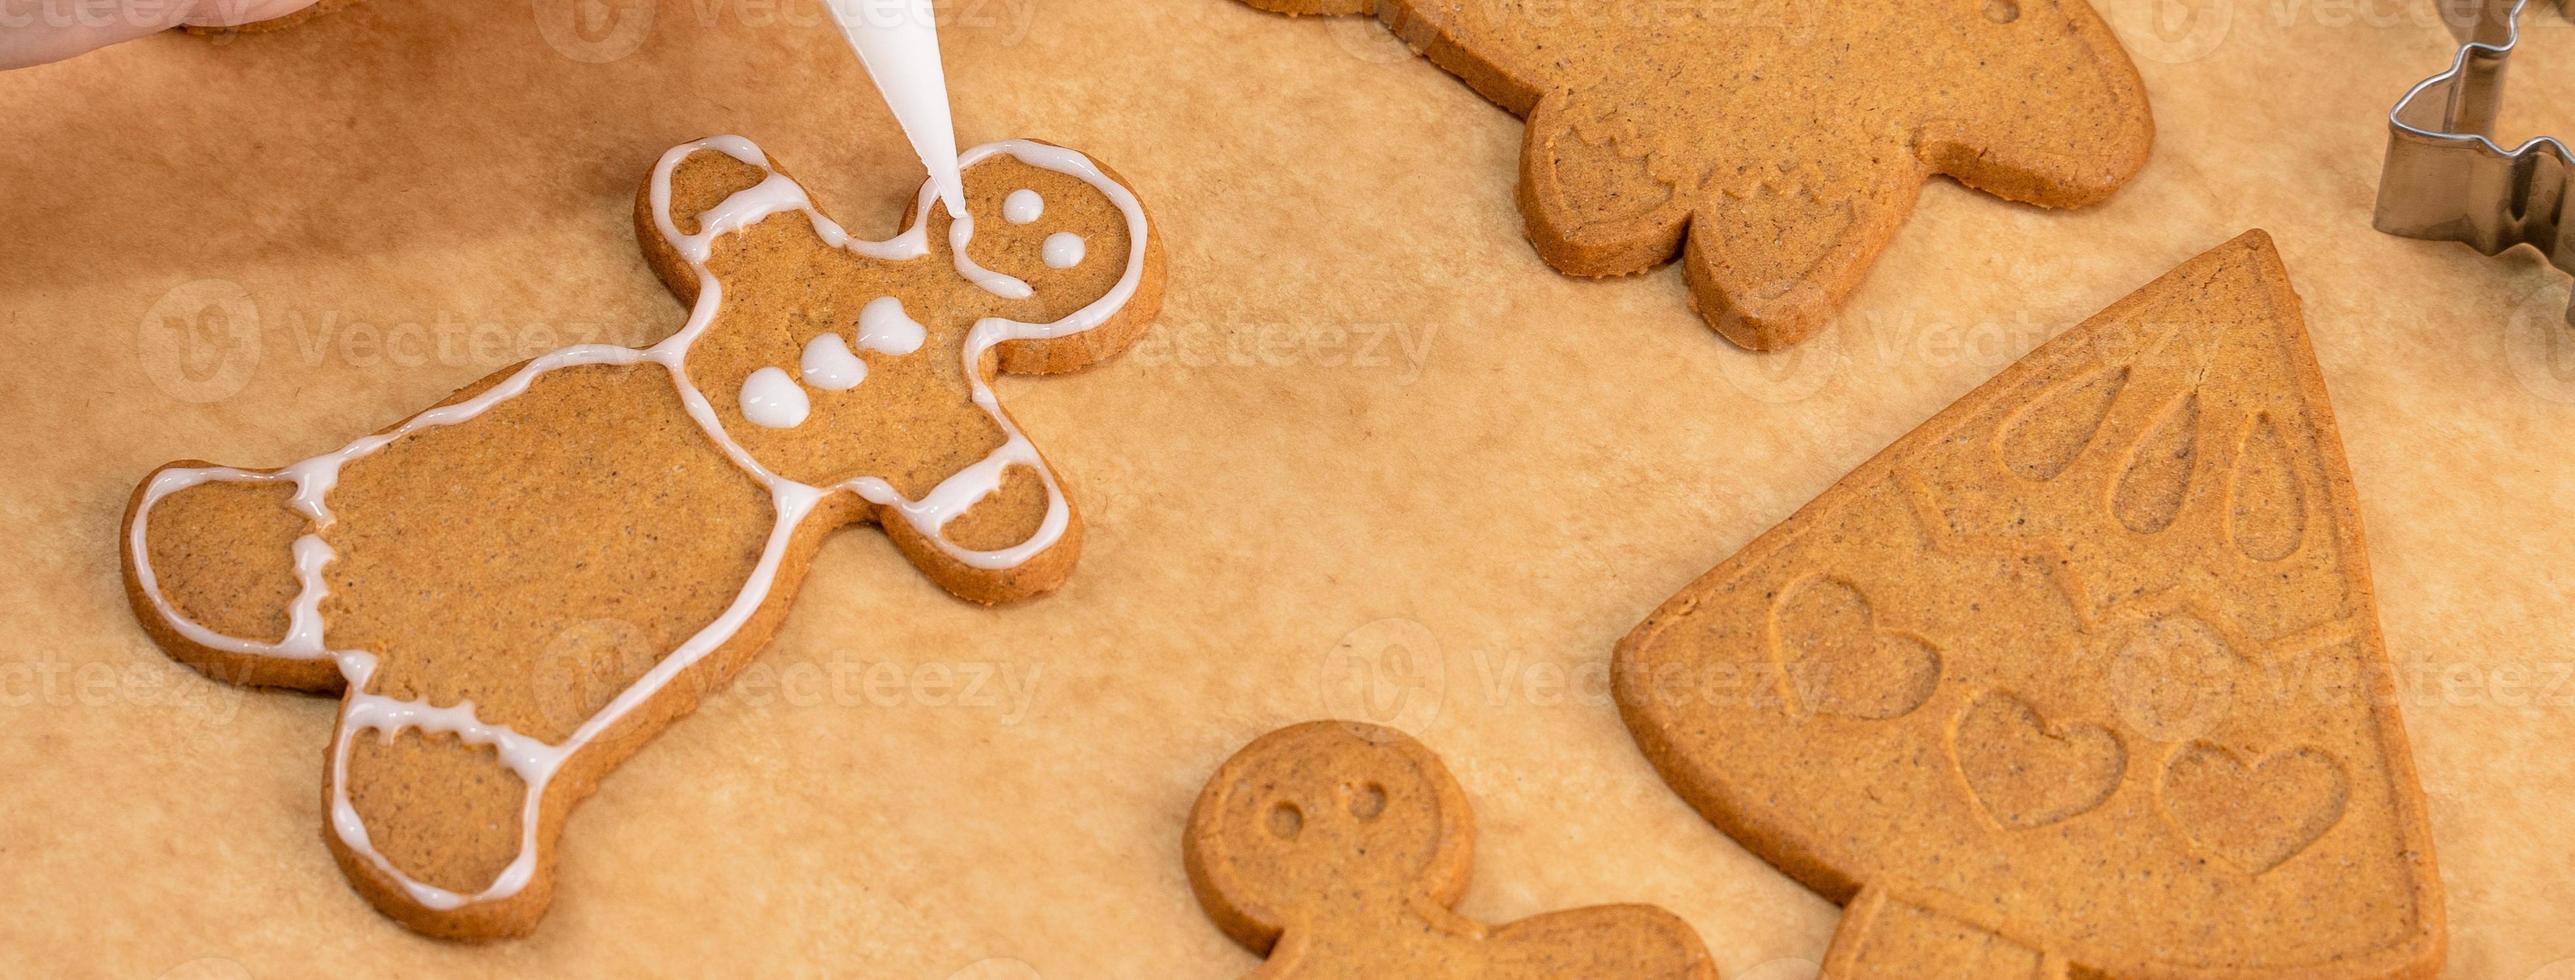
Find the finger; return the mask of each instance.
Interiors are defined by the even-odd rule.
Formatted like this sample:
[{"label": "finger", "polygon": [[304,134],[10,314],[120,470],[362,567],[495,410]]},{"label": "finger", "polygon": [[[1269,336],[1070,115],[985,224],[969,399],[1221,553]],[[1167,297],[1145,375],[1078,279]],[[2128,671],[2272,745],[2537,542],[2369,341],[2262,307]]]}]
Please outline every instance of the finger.
[{"label": "finger", "polygon": [[318,0],[198,0],[184,21],[186,25],[197,27],[229,27],[267,20],[298,12],[313,5]]},{"label": "finger", "polygon": [[[44,64],[174,27],[190,9],[183,3],[134,3],[127,0],[77,0],[73,2],[36,5],[36,9],[23,17],[0,20],[0,70]],[[6,12],[13,4],[0,3],[0,12]]]}]

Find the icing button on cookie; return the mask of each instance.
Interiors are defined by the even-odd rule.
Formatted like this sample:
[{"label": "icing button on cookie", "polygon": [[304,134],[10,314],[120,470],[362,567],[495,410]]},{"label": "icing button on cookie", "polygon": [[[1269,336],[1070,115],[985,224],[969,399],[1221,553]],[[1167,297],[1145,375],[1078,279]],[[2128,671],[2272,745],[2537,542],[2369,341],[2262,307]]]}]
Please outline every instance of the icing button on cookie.
[{"label": "icing button on cookie", "polygon": [[857,347],[892,355],[907,355],[920,348],[926,336],[926,327],[908,316],[901,301],[893,297],[881,297],[866,304],[859,318]]},{"label": "icing button on cookie", "polygon": [[845,391],[863,382],[867,373],[866,363],[852,352],[846,341],[838,333],[823,333],[806,343],[800,363],[801,374],[805,382],[813,387],[829,391]]},{"label": "icing button on cookie", "polygon": [[810,403],[806,394],[786,372],[776,367],[762,367],[744,381],[740,394],[740,405],[743,416],[756,424],[770,428],[793,428],[802,424],[810,414]]}]

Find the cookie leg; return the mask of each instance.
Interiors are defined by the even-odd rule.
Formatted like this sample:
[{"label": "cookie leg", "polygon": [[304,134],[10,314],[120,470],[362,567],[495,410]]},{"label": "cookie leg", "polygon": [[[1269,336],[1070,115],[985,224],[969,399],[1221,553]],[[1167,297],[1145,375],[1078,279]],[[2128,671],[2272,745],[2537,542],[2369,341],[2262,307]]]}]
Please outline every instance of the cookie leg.
[{"label": "cookie leg", "polygon": [[1495,929],[1490,938],[1491,959],[1504,976],[1554,976],[1615,977],[1630,980],[1718,980],[1718,972],[1699,935],[1684,921],[1657,906],[1613,905],[1567,910],[1524,919]]},{"label": "cookie leg", "polygon": [[1922,179],[1919,173],[1889,173],[1854,182],[1858,186],[1828,189],[1795,184],[1763,184],[1743,194],[1712,194],[1692,220],[1684,262],[1695,305],[1717,333],[1753,351],[1781,349],[1799,343],[1826,323],[1858,286],[1913,207]]},{"label": "cookie leg", "polygon": [[1820,977],[1831,980],[2068,980],[2069,964],[2061,957],[1892,895],[1880,885],[1870,884],[1846,906],[1843,919],[1832,939]]},{"label": "cookie leg", "polygon": [[1646,272],[1671,260],[1680,250],[1690,211],[1687,192],[1656,170],[1654,158],[1605,131],[1588,131],[1575,120],[1585,115],[1562,93],[1545,97],[1529,115],[1518,195],[1529,239],[1544,260],[1560,271],[1577,276],[1616,276]]},{"label": "cookie leg", "polygon": [[312,533],[311,521],[290,506],[296,484],[266,474],[207,466],[191,461],[163,466],[139,486],[128,507],[120,550],[129,599],[138,619],[167,655],[227,683],[328,692],[342,686],[339,668],[321,649],[318,624],[299,621],[299,604],[325,553],[305,541]]},{"label": "cookie leg", "polygon": [[371,712],[360,694],[344,707],[325,775],[326,840],[352,886],[383,913],[424,934],[453,939],[493,939],[526,934],[541,918],[552,892],[551,833],[538,833],[540,813],[527,805],[530,788],[508,757],[544,753],[547,747],[524,744],[508,733],[429,731],[403,719],[404,711]]}]

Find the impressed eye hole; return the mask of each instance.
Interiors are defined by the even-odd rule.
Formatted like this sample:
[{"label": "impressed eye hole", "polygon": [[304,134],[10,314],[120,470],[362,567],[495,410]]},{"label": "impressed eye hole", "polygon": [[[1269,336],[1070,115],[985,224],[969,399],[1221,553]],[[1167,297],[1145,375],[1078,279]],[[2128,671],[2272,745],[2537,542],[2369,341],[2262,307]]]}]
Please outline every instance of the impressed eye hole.
[{"label": "impressed eye hole", "polygon": [[1266,823],[1271,835],[1283,840],[1294,840],[1301,831],[1304,820],[1301,810],[1294,804],[1289,802],[1280,802],[1273,805],[1268,814]]},{"label": "impressed eye hole", "polygon": [[1996,24],[2009,24],[2014,22],[2020,17],[2020,9],[2016,0],[1986,0],[1982,10],[1986,18]]},{"label": "impressed eye hole", "polygon": [[1363,821],[1371,821],[1383,813],[1387,802],[1387,792],[1381,784],[1371,782],[1347,788],[1347,808],[1351,815]]}]

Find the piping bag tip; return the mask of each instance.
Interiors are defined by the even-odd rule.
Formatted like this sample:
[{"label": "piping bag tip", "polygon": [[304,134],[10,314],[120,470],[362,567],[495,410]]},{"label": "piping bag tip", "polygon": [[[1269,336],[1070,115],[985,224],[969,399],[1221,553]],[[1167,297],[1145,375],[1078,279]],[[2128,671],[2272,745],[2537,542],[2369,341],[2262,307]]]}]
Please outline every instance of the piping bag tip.
[{"label": "piping bag tip", "polygon": [[938,42],[935,11],[930,0],[826,0],[826,7],[881,94],[924,165],[940,199],[953,218],[966,216],[954,129]]}]

